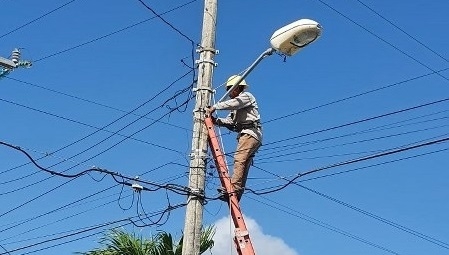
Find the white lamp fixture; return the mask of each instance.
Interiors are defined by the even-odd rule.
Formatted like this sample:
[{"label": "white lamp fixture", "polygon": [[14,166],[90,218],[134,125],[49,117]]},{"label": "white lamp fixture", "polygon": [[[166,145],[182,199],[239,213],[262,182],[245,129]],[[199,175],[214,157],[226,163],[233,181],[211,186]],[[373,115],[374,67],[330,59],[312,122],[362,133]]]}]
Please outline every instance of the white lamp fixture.
[{"label": "white lamp fixture", "polygon": [[270,40],[271,47],[261,54],[246,70],[235,83],[221,98],[218,102],[223,101],[258,64],[266,57],[272,55],[276,51],[280,52],[288,56],[291,56],[320,37],[322,28],[320,24],[315,21],[308,19],[300,19],[275,31]]},{"label": "white lamp fixture", "polygon": [[290,56],[296,53],[304,47],[318,39],[321,33],[322,28],[320,24],[315,21],[308,19],[300,19],[275,31],[270,40],[270,44],[275,50],[280,52],[288,56]]}]

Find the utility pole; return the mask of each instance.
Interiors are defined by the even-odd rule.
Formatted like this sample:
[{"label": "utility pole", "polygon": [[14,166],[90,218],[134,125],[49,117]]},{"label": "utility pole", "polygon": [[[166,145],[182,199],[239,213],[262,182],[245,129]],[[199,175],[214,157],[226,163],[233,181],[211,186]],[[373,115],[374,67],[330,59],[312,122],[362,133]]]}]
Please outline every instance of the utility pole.
[{"label": "utility pole", "polygon": [[192,150],[190,155],[189,186],[191,193],[187,199],[187,203],[183,242],[182,255],[199,255],[203,215],[203,210],[205,182],[205,177],[208,143],[208,137],[206,128],[204,123],[205,115],[204,108],[209,105],[212,91],[212,84],[213,70],[215,66],[214,57],[216,53],[215,46],[215,34],[217,10],[217,0],[205,0],[203,19],[202,37],[201,44],[197,51],[200,56],[197,62],[198,66],[198,78],[196,92],[196,102],[193,114],[193,123]]},{"label": "utility pole", "polygon": [[21,55],[20,51],[17,48],[12,51],[11,59],[0,57],[0,78],[7,75],[8,74],[13,70],[19,67],[31,67],[31,65],[32,65],[30,61],[24,61],[20,60],[20,55]]}]

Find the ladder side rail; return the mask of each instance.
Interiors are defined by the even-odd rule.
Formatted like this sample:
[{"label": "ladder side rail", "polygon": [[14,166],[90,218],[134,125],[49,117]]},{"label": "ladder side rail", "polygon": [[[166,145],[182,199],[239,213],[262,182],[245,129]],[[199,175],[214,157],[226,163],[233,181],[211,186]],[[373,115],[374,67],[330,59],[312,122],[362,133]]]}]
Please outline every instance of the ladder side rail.
[{"label": "ladder side rail", "polygon": [[225,160],[225,156],[222,151],[220,147],[219,141],[215,131],[214,125],[211,118],[207,117],[205,120],[206,127],[208,132],[209,142],[213,156],[217,169],[222,186],[224,187],[229,195],[228,203],[231,208],[231,216],[233,220],[235,228],[235,234],[234,241],[239,255],[256,255],[251,241],[249,235],[237,197],[237,196],[233,189],[226,164]]}]

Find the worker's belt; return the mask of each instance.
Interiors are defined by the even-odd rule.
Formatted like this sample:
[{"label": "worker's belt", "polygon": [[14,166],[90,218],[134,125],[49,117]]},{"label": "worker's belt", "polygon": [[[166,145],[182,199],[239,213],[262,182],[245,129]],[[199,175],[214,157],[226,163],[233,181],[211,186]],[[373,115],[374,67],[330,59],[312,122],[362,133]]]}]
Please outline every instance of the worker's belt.
[{"label": "worker's belt", "polygon": [[260,120],[257,120],[252,122],[246,123],[237,123],[235,126],[235,130],[239,132],[245,129],[260,128],[262,127],[261,124]]}]

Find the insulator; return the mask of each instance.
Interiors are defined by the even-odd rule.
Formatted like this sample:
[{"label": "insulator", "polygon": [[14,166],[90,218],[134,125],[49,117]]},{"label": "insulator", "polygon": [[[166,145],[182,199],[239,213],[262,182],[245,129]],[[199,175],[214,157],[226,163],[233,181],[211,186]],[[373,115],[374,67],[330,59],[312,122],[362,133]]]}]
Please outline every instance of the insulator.
[{"label": "insulator", "polygon": [[11,60],[16,64],[19,62],[20,56],[20,51],[18,49],[14,49],[12,52]]}]

